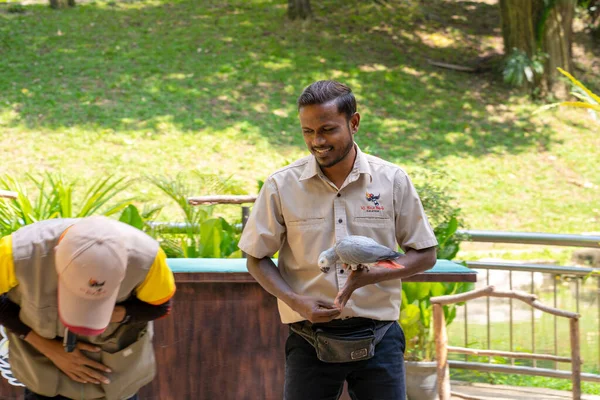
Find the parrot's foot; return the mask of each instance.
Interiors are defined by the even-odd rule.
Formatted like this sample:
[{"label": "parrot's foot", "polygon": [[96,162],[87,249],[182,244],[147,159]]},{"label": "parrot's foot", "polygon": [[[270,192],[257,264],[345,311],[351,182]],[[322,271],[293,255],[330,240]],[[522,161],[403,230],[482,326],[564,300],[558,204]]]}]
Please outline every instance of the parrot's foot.
[{"label": "parrot's foot", "polygon": [[359,264],[355,265],[351,265],[350,268],[351,270],[355,271],[359,270],[358,271],[365,269],[368,273],[369,269],[369,266],[364,264]]}]

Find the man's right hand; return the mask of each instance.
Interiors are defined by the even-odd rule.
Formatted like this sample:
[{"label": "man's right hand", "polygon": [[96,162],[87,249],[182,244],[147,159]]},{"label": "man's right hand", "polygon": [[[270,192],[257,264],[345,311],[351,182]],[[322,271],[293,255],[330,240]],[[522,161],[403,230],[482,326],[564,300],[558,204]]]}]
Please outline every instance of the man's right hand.
[{"label": "man's right hand", "polygon": [[340,315],[341,309],[337,308],[334,304],[308,296],[297,296],[293,304],[292,308],[303,317],[312,323],[322,323],[331,321]]},{"label": "man's right hand", "polygon": [[110,383],[109,379],[100,372],[110,373],[112,371],[104,365],[89,358],[80,351],[99,352],[101,348],[87,343],[78,342],[74,351],[69,353],[65,351],[63,346],[62,341],[44,338],[31,331],[25,339],[49,359],[63,372],[71,379],[77,382],[98,384],[102,383],[106,384]]}]

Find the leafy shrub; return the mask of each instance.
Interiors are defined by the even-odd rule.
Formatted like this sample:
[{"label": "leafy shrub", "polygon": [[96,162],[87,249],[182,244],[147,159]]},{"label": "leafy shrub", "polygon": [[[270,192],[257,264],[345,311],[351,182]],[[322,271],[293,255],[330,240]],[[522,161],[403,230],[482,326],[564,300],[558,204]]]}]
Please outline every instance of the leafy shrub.
[{"label": "leafy shrub", "polygon": [[527,82],[531,84],[534,83],[536,75],[542,75],[544,71],[544,58],[547,56],[541,52],[530,58],[525,51],[513,47],[513,51],[506,57],[503,69],[503,77],[505,82],[516,87],[522,87]]},{"label": "leafy shrub", "polygon": [[[404,282],[402,286],[402,299],[400,323],[404,331],[406,339],[406,347],[405,356],[407,360],[418,361],[431,361],[434,355],[435,343],[433,335],[432,324],[433,308],[429,298],[437,296],[462,293],[473,289],[473,284],[464,282],[452,283],[428,282]],[[442,171],[430,171],[428,172],[418,172],[413,175],[413,180],[438,241],[437,258],[451,260],[455,257],[459,250],[460,240],[456,233],[460,223],[459,217],[460,209],[454,205],[454,199],[450,194],[453,182]],[[443,306],[446,324],[450,324],[456,316],[456,308],[462,304]]]},{"label": "leafy shrub", "polygon": [[203,174],[197,171],[193,173],[194,183],[201,189],[193,189],[184,175],[180,174],[173,178],[164,176],[148,177],[149,181],[157,187],[177,204],[183,218],[182,223],[178,224],[179,228],[177,235],[168,226],[164,229],[156,229],[152,232],[169,258],[224,258],[239,253],[237,246],[241,232],[235,225],[230,224],[221,217],[213,217],[214,206],[193,206],[188,203],[188,198],[202,193],[213,194],[217,193],[226,194],[239,194],[243,192],[237,183],[230,178],[224,178],[211,174]]},{"label": "leafy shrub", "polygon": [[47,173],[39,177],[28,175],[31,184],[38,192],[34,195],[30,195],[25,187],[12,177],[7,175],[0,178],[0,189],[18,192],[18,198],[13,200],[0,200],[0,236],[4,236],[12,233],[21,227],[42,220],[57,218],[78,218],[98,214],[110,216],[119,213],[130,204],[132,199],[116,200],[116,197],[129,187],[132,181],[112,176],[96,180],[82,190],[83,195],[77,198],[77,192],[80,187],[76,181],[69,182],[59,174]]}]

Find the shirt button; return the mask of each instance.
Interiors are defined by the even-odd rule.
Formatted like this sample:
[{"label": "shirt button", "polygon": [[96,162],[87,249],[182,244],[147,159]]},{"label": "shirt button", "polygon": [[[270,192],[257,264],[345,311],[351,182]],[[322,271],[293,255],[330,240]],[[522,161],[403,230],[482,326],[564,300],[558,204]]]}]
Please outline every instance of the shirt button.
[{"label": "shirt button", "polygon": [[342,274],[344,273],[344,270],[342,269],[341,268],[339,273]]},{"label": "shirt button", "polygon": [[344,221],[341,219],[339,219],[338,222],[341,223]]},{"label": "shirt button", "polygon": [[341,197],[341,194],[339,193],[337,193],[337,197]]}]

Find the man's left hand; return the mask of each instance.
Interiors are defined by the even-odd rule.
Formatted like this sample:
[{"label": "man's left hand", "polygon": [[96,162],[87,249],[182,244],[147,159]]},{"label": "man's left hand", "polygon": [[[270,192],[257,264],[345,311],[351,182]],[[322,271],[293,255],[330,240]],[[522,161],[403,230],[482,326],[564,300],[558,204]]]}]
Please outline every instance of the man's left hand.
[{"label": "man's left hand", "polygon": [[382,267],[378,267],[360,268],[356,270],[352,270],[345,265],[344,264],[345,270],[350,271],[345,285],[338,293],[333,304],[341,309],[345,306],[353,292],[359,288],[367,285],[377,283],[385,279],[385,278],[389,273],[389,269]]}]

